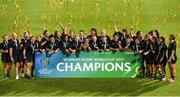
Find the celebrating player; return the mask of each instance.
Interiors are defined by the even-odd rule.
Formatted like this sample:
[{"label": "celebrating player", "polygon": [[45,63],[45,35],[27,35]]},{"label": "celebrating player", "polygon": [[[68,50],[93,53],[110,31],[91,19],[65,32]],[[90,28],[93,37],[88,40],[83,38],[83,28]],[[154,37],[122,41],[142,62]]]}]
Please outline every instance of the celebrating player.
[{"label": "celebrating player", "polygon": [[168,63],[170,71],[170,75],[169,82],[174,82],[175,78],[176,71],[175,66],[177,60],[176,51],[176,44],[175,37],[172,33],[169,38],[168,54]]},{"label": "celebrating player", "polygon": [[9,57],[10,59],[9,54],[9,45],[8,36],[7,35],[3,35],[3,41],[0,45],[0,49],[2,54],[1,56],[1,60],[3,64],[4,68],[3,66],[4,74],[4,78],[7,79],[8,79],[9,65],[10,60]]},{"label": "celebrating player", "polygon": [[166,72],[165,68],[167,60],[166,53],[167,47],[165,43],[165,38],[164,37],[160,37],[159,40],[159,49],[156,59],[158,63],[159,66],[160,64],[161,69],[161,73],[160,80],[164,81],[165,79],[166,81]]},{"label": "celebrating player", "polygon": [[121,42],[119,40],[118,34],[114,34],[113,36],[113,40],[111,40],[110,45],[110,50],[115,51],[123,50],[122,49]]},{"label": "celebrating player", "polygon": [[10,45],[9,49],[10,53],[9,51],[10,56],[11,64],[14,64],[15,65],[16,79],[19,79],[19,64],[20,50],[20,43],[18,39],[17,40],[17,35],[14,31],[12,34],[12,39],[10,41]]}]

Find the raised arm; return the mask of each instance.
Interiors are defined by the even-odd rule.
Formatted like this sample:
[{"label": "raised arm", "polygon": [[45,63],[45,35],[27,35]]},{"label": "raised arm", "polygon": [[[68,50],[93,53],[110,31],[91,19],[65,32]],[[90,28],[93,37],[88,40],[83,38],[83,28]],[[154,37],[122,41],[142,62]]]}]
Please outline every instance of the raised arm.
[{"label": "raised arm", "polygon": [[68,22],[65,26],[62,24],[60,24],[60,26],[64,34],[67,34],[67,30],[69,25],[71,24],[69,23]]},{"label": "raised arm", "polygon": [[116,23],[113,24],[113,25],[115,32],[118,32],[118,29]]}]

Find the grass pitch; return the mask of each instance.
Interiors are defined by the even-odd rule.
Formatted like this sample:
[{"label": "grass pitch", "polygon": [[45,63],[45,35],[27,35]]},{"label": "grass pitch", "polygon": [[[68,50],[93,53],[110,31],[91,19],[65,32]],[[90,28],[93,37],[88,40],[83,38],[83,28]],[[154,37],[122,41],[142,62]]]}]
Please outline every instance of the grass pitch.
[{"label": "grass pitch", "polygon": [[[48,29],[52,33],[56,30],[61,31],[59,25],[60,23],[65,24],[70,23],[69,30],[74,29],[78,33],[79,29],[84,29],[88,35],[89,34],[89,30],[92,26],[98,28],[98,32],[102,28],[106,28],[108,33],[110,36],[114,33],[112,26],[113,23],[117,23],[119,29],[133,27],[134,32],[140,30],[146,33],[152,29],[158,29],[163,36],[168,37],[170,33],[175,33],[177,41],[179,48],[180,34],[180,0],[174,0],[171,1],[167,0],[102,0],[0,0],[0,36],[2,37],[3,34],[9,34],[9,36],[12,31],[16,31],[21,37],[23,31],[27,30],[31,30],[33,35],[42,35],[43,29]],[[152,95],[155,96],[162,96],[167,95],[169,96],[176,95],[180,96],[180,74],[179,76],[180,69],[179,60],[176,65],[177,70],[177,74],[175,83],[170,84],[156,80],[142,79],[141,78],[129,79],[118,78],[112,79],[88,79],[80,78],[76,79],[72,78],[64,79],[38,79],[26,80],[28,79],[15,80],[14,75],[14,71],[12,71],[12,78],[8,80],[3,80],[2,63],[0,65],[0,96],[10,96],[14,95],[19,96],[32,96],[36,95],[41,96],[50,96],[54,95],[69,96],[75,95],[76,96],[97,96],[101,95],[116,96],[128,96],[132,95],[137,96],[141,95],[146,96]],[[177,50],[177,56],[180,57],[180,50]],[[169,70],[167,65],[167,77],[169,77]]]}]

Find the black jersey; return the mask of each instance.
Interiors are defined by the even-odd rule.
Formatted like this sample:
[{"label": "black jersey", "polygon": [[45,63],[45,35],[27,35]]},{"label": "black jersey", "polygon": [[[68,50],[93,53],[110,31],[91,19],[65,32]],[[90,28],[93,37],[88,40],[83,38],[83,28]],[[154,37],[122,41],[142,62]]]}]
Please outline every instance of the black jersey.
[{"label": "black jersey", "polygon": [[157,47],[155,43],[151,42],[150,45],[150,52],[156,54]]},{"label": "black jersey", "polygon": [[8,50],[9,50],[9,41],[7,42],[2,42],[0,45],[0,50],[5,50],[3,51]]},{"label": "black jersey", "polygon": [[176,52],[176,43],[177,42],[173,41],[169,43],[168,50],[168,58],[172,57],[171,56],[172,51],[174,50],[175,52],[173,56],[173,59],[176,60],[177,59]]},{"label": "black jersey", "polygon": [[56,43],[60,43],[61,39],[62,38],[56,36],[54,37],[56,42]]},{"label": "black jersey", "polygon": [[111,40],[110,45],[111,48],[119,48],[120,43],[121,45],[120,41],[117,41]]},{"label": "black jersey", "polygon": [[146,63],[149,64],[154,64],[156,61],[156,53],[155,52],[156,48],[154,44],[154,43],[149,40],[147,40],[145,44],[145,50],[144,48],[145,52],[150,52],[145,56],[146,58]]},{"label": "black jersey", "polygon": [[21,39],[20,47],[21,51],[21,55],[23,51],[23,49],[24,49],[26,45],[30,44],[30,39]]},{"label": "black jersey", "polygon": [[132,50],[137,51],[143,50],[143,44],[141,44],[141,42],[137,44],[133,43]]},{"label": "black jersey", "polygon": [[79,37],[79,41],[80,43],[84,43],[85,38],[83,37]]},{"label": "black jersey", "polygon": [[108,38],[107,39],[108,44],[110,41],[111,41],[109,36],[107,34],[106,36],[99,36],[99,39],[101,43],[103,38],[104,37]]},{"label": "black jersey", "polygon": [[70,37],[68,38],[70,43],[75,41],[75,38],[73,37],[68,36]]},{"label": "black jersey", "polygon": [[55,42],[55,43],[48,42],[46,48],[50,50],[58,50],[60,46],[58,45],[60,44]]},{"label": "black jersey", "polygon": [[126,44],[126,36],[121,35],[119,38],[119,41],[121,41],[121,44],[122,48],[125,48]]},{"label": "black jersey", "polygon": [[9,48],[12,48],[12,56],[14,60],[15,63],[19,61],[20,51],[21,51],[20,47],[20,43],[18,39],[16,40],[11,39],[10,41],[10,45]]},{"label": "black jersey", "polygon": [[105,50],[110,48],[110,46],[109,42],[100,42],[99,47],[101,50]]},{"label": "black jersey", "polygon": [[90,35],[86,37],[90,40],[88,41],[92,41],[94,35]]},{"label": "black jersey", "polygon": [[129,42],[131,43],[126,43],[125,47],[123,48],[126,49],[131,49],[132,51],[133,47],[133,42]]},{"label": "black jersey", "polygon": [[36,40],[35,42],[36,48],[35,50],[38,51],[41,47],[41,46],[40,42]]},{"label": "black jersey", "polygon": [[68,42],[63,41],[62,43],[61,41],[61,48],[62,46],[61,50],[69,49],[70,47],[70,43]]},{"label": "black jersey", "polygon": [[97,41],[99,44],[100,40],[100,39],[98,35],[90,35],[86,37],[89,38],[89,41],[93,41],[93,37],[96,36],[97,37]]},{"label": "black jersey", "polygon": [[146,40],[145,42],[144,40],[144,52],[146,52],[150,50],[150,46],[151,42],[150,40]]},{"label": "black jersey", "polygon": [[19,61],[22,62],[24,61],[23,56],[23,50],[25,49],[26,45],[28,45],[30,43],[30,39],[24,38],[25,39],[21,39],[20,48],[20,50]]},{"label": "black jersey", "polygon": [[154,38],[154,42],[153,44],[154,46],[155,56],[156,58],[159,52],[159,44],[158,40],[159,42],[158,38]]},{"label": "black jersey", "polygon": [[11,47],[13,51],[13,55],[15,55],[19,54],[20,50],[20,43],[18,39],[16,41],[11,39],[10,42],[10,49]]},{"label": "black jersey", "polygon": [[145,40],[141,40],[139,43],[140,46],[141,44],[141,51],[142,49],[144,53],[146,41]]},{"label": "black jersey", "polygon": [[163,44],[159,44],[158,51],[158,57],[162,57],[164,53],[164,57],[166,57],[166,55],[167,45],[164,43]]},{"label": "black jersey", "polygon": [[30,40],[28,39],[21,39],[21,43],[24,47],[26,44],[26,43],[30,43]]},{"label": "black jersey", "polygon": [[20,53],[23,54],[23,51],[25,47],[29,44],[30,44],[30,39],[21,39],[20,48],[21,49]]},{"label": "black jersey", "polygon": [[126,41],[127,35],[124,36],[124,34],[123,36],[121,32],[115,32],[114,35],[118,35],[119,36],[119,40],[121,43],[122,48],[125,48],[126,44]]},{"label": "black jersey", "polygon": [[89,45],[92,51],[93,50],[98,50],[99,47],[98,44],[99,46],[98,42],[90,41]]},{"label": "black jersey", "polygon": [[[157,58],[156,58],[158,63],[165,65],[166,65],[167,59],[166,53],[167,49],[167,47],[165,43],[161,43],[163,44],[159,44],[158,51]],[[161,59],[162,59],[162,60],[161,61]]]},{"label": "black jersey", "polygon": [[[44,38],[46,37],[42,38],[41,43],[41,48],[44,49],[45,49],[47,45],[50,41],[50,39],[48,38]],[[46,41],[46,42],[43,46],[42,43],[44,42]]]},{"label": "black jersey", "polygon": [[79,41],[77,43],[74,39],[74,41],[70,42],[70,44],[69,44],[71,49],[74,49],[72,50],[79,48],[80,48],[81,44]]},{"label": "black jersey", "polygon": [[31,41],[27,41],[29,42],[26,42],[24,49],[26,51],[25,54],[25,61],[28,62],[32,62],[30,61],[34,60],[35,56],[35,53],[38,48],[38,44],[37,46],[36,41],[35,43],[31,43]]},{"label": "black jersey", "polygon": [[25,44],[25,48],[24,48],[26,51],[26,53],[33,54],[39,49],[39,44],[37,42],[33,43],[31,43],[30,41]]},{"label": "black jersey", "polygon": [[8,51],[8,52],[2,52],[1,59],[3,63],[8,63],[10,61],[9,52],[9,45],[9,41],[7,42],[2,42],[0,45],[0,50],[7,51]]}]

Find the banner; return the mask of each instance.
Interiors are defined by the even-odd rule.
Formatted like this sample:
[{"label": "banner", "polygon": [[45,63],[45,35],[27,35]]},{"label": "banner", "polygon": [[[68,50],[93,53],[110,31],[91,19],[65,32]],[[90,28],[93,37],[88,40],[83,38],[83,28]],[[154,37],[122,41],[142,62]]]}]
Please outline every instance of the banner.
[{"label": "banner", "polygon": [[39,78],[133,78],[137,76],[139,72],[139,69],[141,65],[141,55],[136,53],[137,52],[129,51],[123,51],[111,52],[113,51],[105,52],[92,51],[90,52],[81,52],[78,55],[73,53],[72,54],[68,56],[65,55],[60,51],[52,55],[50,52],[38,53],[36,53],[35,58],[35,63],[36,77]]}]

